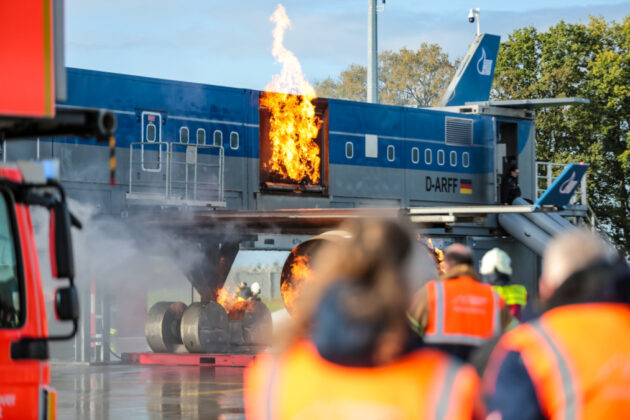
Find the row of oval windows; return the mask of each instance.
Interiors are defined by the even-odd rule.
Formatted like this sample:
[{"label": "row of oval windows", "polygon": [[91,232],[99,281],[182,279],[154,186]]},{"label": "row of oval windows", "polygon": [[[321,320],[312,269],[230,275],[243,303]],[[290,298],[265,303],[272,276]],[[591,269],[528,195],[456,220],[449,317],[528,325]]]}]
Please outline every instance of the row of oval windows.
[{"label": "row of oval windows", "polygon": [[[151,123],[147,125],[146,141],[153,142],[156,140],[156,126]],[[238,132],[231,131],[230,136],[230,149],[238,149],[239,145],[239,136]],[[223,132],[216,129],[213,133],[213,145],[220,146],[223,142]],[[189,131],[188,127],[180,127],[180,143],[189,143]],[[206,133],[205,129],[199,128],[196,133],[197,137],[197,144],[206,145]],[[354,155],[354,144],[347,141],[345,151],[346,158],[351,159]],[[387,145],[387,159],[391,162],[395,160],[395,147],[392,145]],[[419,161],[419,149],[413,146],[411,157],[412,163],[417,164]],[[424,160],[427,165],[432,163],[432,149],[425,149]],[[445,154],[444,150],[438,150],[437,162],[440,166],[445,164]],[[457,166],[457,151],[451,151],[449,155],[451,166]],[[462,165],[467,168],[470,163],[469,152],[463,152],[462,157]]]},{"label": "row of oval windows", "polygon": [[[351,142],[346,142],[345,152],[346,158],[351,159],[354,155],[354,144]],[[412,151],[411,156],[412,163],[417,164],[420,159],[420,153],[419,148],[414,147],[410,150]],[[387,145],[387,157],[388,161],[393,162],[395,159],[395,147],[392,145]],[[427,148],[424,152],[424,158],[425,164],[429,165],[432,163],[433,151]],[[437,157],[437,162],[441,167],[445,162],[445,150],[438,150]],[[463,167],[469,167],[470,163],[469,152],[462,152],[462,163]],[[451,166],[457,166],[457,151],[451,151],[449,155],[450,163]]]},{"label": "row of oval windows", "polygon": [[[146,142],[156,142],[156,127],[153,123],[147,124],[146,135]],[[188,127],[180,127],[179,138],[180,143],[188,144],[190,139]],[[232,131],[230,134],[230,148],[235,150],[239,148],[239,133]],[[206,145],[206,133],[205,129],[199,128],[196,132],[196,136],[197,144],[202,145]],[[215,130],[213,133],[213,145],[218,146],[223,145],[223,132],[219,130]]]}]

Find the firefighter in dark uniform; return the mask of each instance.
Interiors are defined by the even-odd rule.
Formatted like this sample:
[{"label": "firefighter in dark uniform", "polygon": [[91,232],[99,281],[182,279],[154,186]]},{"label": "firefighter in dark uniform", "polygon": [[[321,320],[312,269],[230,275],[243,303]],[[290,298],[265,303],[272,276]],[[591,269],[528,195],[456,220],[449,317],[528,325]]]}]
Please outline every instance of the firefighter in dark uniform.
[{"label": "firefighter in dark uniform", "polygon": [[521,191],[518,182],[519,169],[516,165],[512,165],[509,169],[508,173],[503,179],[501,185],[501,204],[512,204],[514,199],[521,196]]},{"label": "firefighter in dark uniform", "polygon": [[238,296],[237,301],[246,301],[250,300],[253,296],[252,290],[251,289],[246,282],[241,282],[239,286],[238,292]]}]

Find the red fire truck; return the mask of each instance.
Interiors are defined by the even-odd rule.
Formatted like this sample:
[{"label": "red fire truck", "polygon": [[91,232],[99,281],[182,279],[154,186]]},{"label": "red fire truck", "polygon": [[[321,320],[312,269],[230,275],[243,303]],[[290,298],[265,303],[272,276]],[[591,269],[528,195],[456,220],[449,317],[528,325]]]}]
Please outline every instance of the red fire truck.
[{"label": "red fire truck", "polygon": [[[0,163],[0,419],[56,419],[56,392],[50,388],[49,341],[70,339],[75,335],[78,324],[78,295],[74,285],[74,269],[71,226],[80,227],[80,223],[68,210],[65,193],[60,184],[51,177],[54,165],[50,162],[20,162],[15,165]],[[91,109],[63,108],[54,104],[66,100],[65,73],[63,54],[63,2],[58,0],[34,1],[0,1],[0,116],[0,152],[2,161],[6,160],[6,144],[12,140],[32,137],[81,136],[113,141],[115,118],[113,114]],[[72,321],[72,328],[66,335],[48,336],[46,310],[30,212],[30,206],[42,206],[50,211],[49,245],[52,277],[68,280],[68,284],[56,290],[54,308],[59,321]]]},{"label": "red fire truck", "polygon": [[[73,337],[76,332],[79,314],[77,293],[73,283],[74,269],[71,234],[71,225],[81,226],[68,210],[64,191],[56,181],[45,178],[44,164],[24,163],[18,166],[0,166],[0,419],[24,418],[56,419],[56,393],[49,387],[50,373],[48,362],[48,343],[52,340],[61,340]],[[50,233],[49,240],[52,274],[56,279],[69,279],[69,284],[56,290],[55,297],[55,309],[58,320],[73,322],[72,330],[68,334],[57,336],[48,336],[44,298],[29,206],[43,206],[50,211]]]}]

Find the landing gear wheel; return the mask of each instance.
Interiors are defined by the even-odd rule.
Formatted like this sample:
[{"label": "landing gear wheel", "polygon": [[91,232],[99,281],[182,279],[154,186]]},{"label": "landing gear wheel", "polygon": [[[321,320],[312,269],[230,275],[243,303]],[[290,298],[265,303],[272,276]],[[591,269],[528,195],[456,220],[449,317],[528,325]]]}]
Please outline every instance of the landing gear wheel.
[{"label": "landing gear wheel", "polygon": [[181,302],[158,302],[152,306],[148,313],[145,325],[145,336],[150,347],[154,352],[163,353],[173,353],[183,344],[180,331],[180,325],[184,312],[188,306]]},{"label": "landing gear wheel", "polygon": [[220,304],[211,301],[205,304],[197,303],[192,303],[183,315],[181,323],[181,336],[184,344],[189,352],[194,353],[226,353],[229,349],[228,320],[228,316],[225,310]]}]

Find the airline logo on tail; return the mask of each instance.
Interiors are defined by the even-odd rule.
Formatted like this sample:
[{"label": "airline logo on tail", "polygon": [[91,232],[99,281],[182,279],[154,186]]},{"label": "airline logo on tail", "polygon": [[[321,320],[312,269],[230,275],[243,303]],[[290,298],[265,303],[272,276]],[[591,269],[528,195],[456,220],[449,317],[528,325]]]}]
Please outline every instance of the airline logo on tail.
[{"label": "airline logo on tail", "polygon": [[485,48],[482,47],[482,54],[480,58],[477,63],[477,72],[481,75],[485,76],[489,76],[492,74],[492,70],[493,60],[488,60],[486,57],[486,53]]},{"label": "airline logo on tail", "polygon": [[580,163],[571,163],[542,195],[534,204],[534,209],[551,205],[563,209],[568,205],[570,200],[575,192],[589,166],[588,164]]},{"label": "airline logo on tail", "polygon": [[440,102],[440,106],[452,106],[463,105],[468,102],[480,102],[489,100],[490,93],[500,41],[500,37],[495,35],[483,34],[476,38],[463,60],[453,79],[446,90]]},{"label": "airline logo on tail", "polygon": [[569,179],[562,183],[559,189],[560,194],[572,194],[574,190],[578,183],[575,179],[576,173],[576,171],[572,171]]}]

